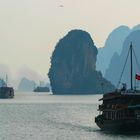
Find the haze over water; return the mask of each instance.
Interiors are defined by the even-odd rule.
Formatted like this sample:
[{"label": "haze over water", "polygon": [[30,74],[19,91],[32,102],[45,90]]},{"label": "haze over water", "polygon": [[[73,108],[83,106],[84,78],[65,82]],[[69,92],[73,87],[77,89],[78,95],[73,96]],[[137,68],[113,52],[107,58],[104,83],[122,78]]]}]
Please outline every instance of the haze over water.
[{"label": "haze over water", "polygon": [[101,96],[99,95],[92,95],[86,96],[82,95],[74,96],[69,96],[71,95],[66,96],[48,95],[40,93],[16,93],[14,99],[7,100],[0,100],[0,139],[3,140],[61,140],[115,140],[113,139],[121,140],[125,139],[128,140],[132,140],[132,139],[136,140],[140,138],[140,135],[127,135],[119,134],[117,135],[113,134],[109,134],[101,132],[94,122],[94,117],[98,114],[97,109],[99,103],[98,100]]}]

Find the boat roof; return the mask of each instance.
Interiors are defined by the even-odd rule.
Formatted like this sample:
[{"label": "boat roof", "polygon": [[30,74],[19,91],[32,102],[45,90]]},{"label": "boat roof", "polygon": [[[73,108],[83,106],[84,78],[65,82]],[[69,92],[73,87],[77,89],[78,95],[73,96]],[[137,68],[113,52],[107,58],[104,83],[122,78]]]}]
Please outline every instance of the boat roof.
[{"label": "boat roof", "polygon": [[138,91],[134,90],[136,91],[132,90],[134,91],[130,90],[125,90],[127,91],[116,91],[109,93],[103,95],[103,98],[99,99],[99,101],[104,100],[109,100],[117,98],[126,97],[132,96],[135,97],[140,97],[140,91],[136,90]]}]

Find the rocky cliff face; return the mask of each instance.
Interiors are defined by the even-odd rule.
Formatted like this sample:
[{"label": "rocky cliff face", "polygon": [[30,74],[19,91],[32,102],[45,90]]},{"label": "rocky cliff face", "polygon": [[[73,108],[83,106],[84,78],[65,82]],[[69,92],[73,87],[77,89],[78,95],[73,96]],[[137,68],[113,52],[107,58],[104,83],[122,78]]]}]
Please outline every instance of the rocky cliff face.
[{"label": "rocky cliff face", "polygon": [[89,94],[100,93],[102,92],[101,83],[105,83],[104,90],[108,91],[113,89],[113,86],[108,81],[103,78],[101,73],[96,71],[96,63],[97,49],[92,40],[90,36],[87,32],[79,30],[72,30],[62,39],[58,42],[52,55],[51,62],[51,67],[48,75],[50,79],[52,90],[54,94]]}]

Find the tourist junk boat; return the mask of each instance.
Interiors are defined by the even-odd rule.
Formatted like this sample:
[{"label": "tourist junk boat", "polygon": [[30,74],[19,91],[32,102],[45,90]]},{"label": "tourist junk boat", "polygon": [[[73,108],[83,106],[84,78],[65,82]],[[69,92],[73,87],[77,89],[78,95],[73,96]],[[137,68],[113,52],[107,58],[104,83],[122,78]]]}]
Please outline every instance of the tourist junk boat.
[{"label": "tourist junk boat", "polygon": [[14,96],[14,91],[13,87],[8,87],[7,84],[7,75],[6,77],[6,81],[5,83],[3,79],[2,82],[3,80],[2,85],[0,88],[0,98],[2,99],[13,98]]},{"label": "tourist junk boat", "polygon": [[[134,50],[132,44],[132,42],[129,49],[130,59],[131,62],[130,65],[131,85],[130,89],[126,89],[126,84],[123,84],[123,85],[122,89],[114,91],[114,92],[104,94],[103,96],[104,97],[98,100],[103,102],[101,106],[100,104],[98,110],[99,111],[99,115],[96,117],[95,118],[95,122],[99,128],[104,131],[117,132],[140,132],[140,91],[136,89],[136,85],[134,88],[133,85],[133,62],[132,58]],[[140,75],[136,74],[135,77],[135,81],[138,80],[140,80]],[[127,56],[126,63],[128,58]]]}]

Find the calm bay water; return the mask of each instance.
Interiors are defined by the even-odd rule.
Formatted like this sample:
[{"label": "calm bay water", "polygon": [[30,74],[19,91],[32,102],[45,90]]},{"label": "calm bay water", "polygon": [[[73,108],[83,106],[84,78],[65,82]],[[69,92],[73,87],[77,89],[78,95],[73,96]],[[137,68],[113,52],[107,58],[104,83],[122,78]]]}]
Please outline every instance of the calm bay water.
[{"label": "calm bay water", "polygon": [[0,140],[114,140],[112,139],[121,140],[125,139],[127,140],[140,139],[140,135],[136,134],[135,135],[115,134],[104,133],[98,128],[94,122],[94,117],[98,114],[97,109],[99,103],[98,100],[101,96],[100,95],[78,96],[66,96],[50,95],[39,93],[16,93],[14,99],[10,99],[0,100]]}]

